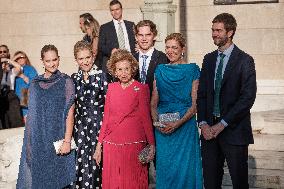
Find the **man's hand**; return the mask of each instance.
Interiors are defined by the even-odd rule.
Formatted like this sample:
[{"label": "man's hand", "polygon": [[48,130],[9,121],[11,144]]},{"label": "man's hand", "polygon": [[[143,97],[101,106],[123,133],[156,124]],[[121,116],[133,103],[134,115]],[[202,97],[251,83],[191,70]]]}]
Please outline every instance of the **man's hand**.
[{"label": "man's hand", "polygon": [[224,130],[225,126],[220,122],[216,124],[211,127],[211,131],[213,134],[215,138]]},{"label": "man's hand", "polygon": [[212,133],[211,128],[208,124],[203,124],[201,127],[201,132],[205,140],[212,140],[210,139],[214,138],[214,134]]}]

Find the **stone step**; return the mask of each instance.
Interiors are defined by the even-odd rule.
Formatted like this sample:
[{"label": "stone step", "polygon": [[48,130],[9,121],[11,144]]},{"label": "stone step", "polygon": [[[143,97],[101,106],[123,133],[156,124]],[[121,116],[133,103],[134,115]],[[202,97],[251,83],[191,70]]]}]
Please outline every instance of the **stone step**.
[{"label": "stone step", "polygon": [[257,130],[259,133],[264,134],[284,134],[284,109],[279,109],[281,110],[275,110],[259,112],[253,112],[252,115],[251,119],[252,121],[253,130]]},{"label": "stone step", "polygon": [[249,145],[249,149],[252,150],[269,151],[284,151],[284,135],[280,135],[264,134],[254,134],[254,144]]},{"label": "stone step", "polygon": [[254,169],[258,168],[259,169],[267,169],[284,170],[284,152],[270,151],[261,151],[249,150],[249,161],[248,159],[249,168]]},{"label": "stone step", "polygon": [[0,189],[16,189],[16,182],[8,183],[4,182],[0,182]]},{"label": "stone step", "polygon": [[[264,188],[279,189],[284,188],[284,170],[274,170],[256,169],[249,169],[248,174],[249,172],[249,184],[250,188]],[[226,168],[224,172],[223,183],[223,185],[226,186],[231,186],[232,184],[229,172]]]},{"label": "stone step", "polygon": [[[233,189],[233,187],[231,186],[222,186],[222,189]],[[259,188],[249,187],[249,189],[261,189]]]},{"label": "stone step", "polygon": [[24,132],[24,127],[19,127],[21,128],[4,129],[0,131],[0,144],[1,144],[5,143],[7,139],[11,138],[12,136],[19,135],[23,136]]}]

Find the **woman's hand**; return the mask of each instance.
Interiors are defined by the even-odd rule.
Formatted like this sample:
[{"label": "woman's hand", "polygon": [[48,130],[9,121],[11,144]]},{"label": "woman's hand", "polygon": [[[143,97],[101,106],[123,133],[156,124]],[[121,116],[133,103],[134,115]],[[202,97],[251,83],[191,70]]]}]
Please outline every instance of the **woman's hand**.
[{"label": "woman's hand", "polygon": [[22,78],[26,84],[29,84],[29,78],[25,75],[22,73],[17,76],[21,78]]},{"label": "woman's hand", "polygon": [[155,153],[155,146],[154,145],[150,145],[150,149],[149,156],[147,158],[148,162],[152,161],[153,159],[154,161]]},{"label": "woman's hand", "polygon": [[162,124],[166,125],[165,126],[164,128],[159,128],[160,132],[164,133],[165,134],[171,134],[173,132],[180,126],[179,121],[174,121],[176,122],[163,122]]},{"label": "woman's hand", "polygon": [[98,166],[100,165],[101,159],[101,154],[102,152],[101,147],[101,143],[98,143],[96,147],[95,153],[93,155],[93,160],[94,158]]},{"label": "woman's hand", "polygon": [[65,155],[69,153],[70,153],[71,149],[71,143],[69,142],[65,142],[65,140],[62,144],[62,145],[59,150],[59,154],[61,155]]}]

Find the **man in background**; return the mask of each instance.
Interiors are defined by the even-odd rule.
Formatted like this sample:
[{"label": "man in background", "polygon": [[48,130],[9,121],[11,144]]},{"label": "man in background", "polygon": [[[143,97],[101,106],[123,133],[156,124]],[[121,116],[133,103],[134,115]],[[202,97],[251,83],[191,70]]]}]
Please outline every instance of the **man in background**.
[{"label": "man in background", "polygon": [[106,63],[110,56],[117,48],[129,50],[128,51],[133,53],[135,49],[135,38],[133,30],[134,26],[134,23],[126,20],[123,20],[122,15],[123,10],[122,9],[122,4],[117,0],[112,0],[109,5],[111,16],[112,14],[113,20],[109,22],[102,25],[101,24],[99,35],[99,39],[98,48],[100,53],[101,53],[103,65],[102,66],[103,70],[106,71]]}]

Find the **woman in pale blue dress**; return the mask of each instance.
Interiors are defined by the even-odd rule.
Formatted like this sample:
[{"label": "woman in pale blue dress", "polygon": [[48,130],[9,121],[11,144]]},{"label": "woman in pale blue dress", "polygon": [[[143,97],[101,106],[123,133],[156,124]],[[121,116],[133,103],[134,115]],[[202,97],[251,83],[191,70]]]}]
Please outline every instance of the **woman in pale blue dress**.
[{"label": "woman in pale blue dress", "polygon": [[152,118],[154,122],[159,122],[159,114],[172,113],[179,113],[180,119],[176,121],[163,123],[164,127],[156,126],[155,130],[156,144],[156,189],[199,189],[203,188],[202,180],[202,169],[200,152],[199,135],[195,116],[196,112],[196,103],[199,73],[199,67],[195,64],[192,63],[188,64],[183,60],[183,54],[185,51],[185,41],[182,35],[178,33],[173,33],[166,37],[166,54],[171,64],[162,64],[158,66],[155,72],[154,90],[153,91],[151,104]]}]

